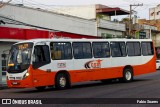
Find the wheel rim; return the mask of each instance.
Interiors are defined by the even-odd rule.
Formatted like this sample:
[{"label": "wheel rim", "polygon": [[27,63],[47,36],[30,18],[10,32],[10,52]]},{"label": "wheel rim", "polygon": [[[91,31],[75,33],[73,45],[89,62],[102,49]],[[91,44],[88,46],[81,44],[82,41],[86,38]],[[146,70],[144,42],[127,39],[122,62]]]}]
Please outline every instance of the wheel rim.
[{"label": "wheel rim", "polygon": [[61,87],[65,87],[66,85],[66,78],[65,77],[61,77],[59,81]]},{"label": "wheel rim", "polygon": [[127,71],[125,75],[127,81],[128,79],[128,81],[131,80],[131,75],[132,75],[130,71]]}]

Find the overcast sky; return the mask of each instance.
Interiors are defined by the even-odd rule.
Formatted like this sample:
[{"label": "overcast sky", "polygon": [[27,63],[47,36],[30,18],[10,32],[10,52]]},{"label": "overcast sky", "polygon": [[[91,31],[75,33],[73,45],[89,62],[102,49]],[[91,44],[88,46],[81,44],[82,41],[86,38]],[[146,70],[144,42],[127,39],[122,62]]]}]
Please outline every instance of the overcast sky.
[{"label": "overcast sky", "polygon": [[[160,0],[12,0],[12,3],[23,3],[24,5],[28,5],[32,7],[35,6],[41,8],[50,8],[48,9],[56,8],[60,6],[67,5],[80,5],[97,4],[101,4],[112,7],[119,7],[121,8],[129,11],[129,6],[130,4],[134,4],[143,3],[143,6],[133,7],[134,10],[138,12],[137,15],[140,18],[144,18],[149,19],[149,8],[151,8],[157,6],[159,3],[160,5]],[[10,1],[8,0],[0,0],[1,1]],[[126,17],[128,16],[124,16],[122,17]]]}]

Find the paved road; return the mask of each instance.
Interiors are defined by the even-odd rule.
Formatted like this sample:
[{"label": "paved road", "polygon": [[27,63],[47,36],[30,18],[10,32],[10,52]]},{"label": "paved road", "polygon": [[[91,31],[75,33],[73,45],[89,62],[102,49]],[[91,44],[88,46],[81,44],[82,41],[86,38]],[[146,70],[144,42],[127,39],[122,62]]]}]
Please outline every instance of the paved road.
[{"label": "paved road", "polygon": [[[135,77],[134,81],[130,83],[126,83],[114,82],[106,84],[102,84],[102,83],[98,81],[90,82],[86,82],[82,83],[74,84],[71,89],[63,90],[57,90],[53,88],[49,88],[47,89],[43,92],[39,92],[33,88],[27,89],[8,89],[0,90],[0,98],[160,98],[160,71],[158,71],[155,73],[149,74]],[[147,104],[145,106],[149,107],[151,105]],[[117,104],[111,106],[117,107],[119,106],[115,105]],[[127,105],[122,105],[123,107],[125,106],[130,107]],[[62,106],[60,105],[56,105],[57,107]],[[134,107],[134,105],[129,105],[132,107]],[[160,106],[155,104],[154,106]],[[97,107],[97,105],[93,105],[91,106],[96,106]],[[77,107],[81,105],[76,105]],[[86,105],[85,105],[85,106],[89,107]],[[136,105],[139,106],[141,105]]]}]

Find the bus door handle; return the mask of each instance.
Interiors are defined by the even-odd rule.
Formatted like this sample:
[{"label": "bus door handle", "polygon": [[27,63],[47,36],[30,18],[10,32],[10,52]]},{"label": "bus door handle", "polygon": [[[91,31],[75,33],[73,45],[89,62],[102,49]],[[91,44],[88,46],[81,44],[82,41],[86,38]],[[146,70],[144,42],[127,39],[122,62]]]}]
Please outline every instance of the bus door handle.
[{"label": "bus door handle", "polygon": [[51,69],[48,69],[45,71],[50,72],[51,72]]}]

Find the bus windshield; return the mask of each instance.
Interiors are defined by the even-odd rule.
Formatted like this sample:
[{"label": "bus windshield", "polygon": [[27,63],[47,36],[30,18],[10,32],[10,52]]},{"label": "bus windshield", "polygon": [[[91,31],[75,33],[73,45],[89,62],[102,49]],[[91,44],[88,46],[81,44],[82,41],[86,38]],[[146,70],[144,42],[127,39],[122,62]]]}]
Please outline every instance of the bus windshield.
[{"label": "bus windshield", "polygon": [[20,43],[22,44],[17,44],[12,46],[10,52],[8,62],[8,72],[22,72],[28,68],[30,64],[32,51],[33,43]]}]

